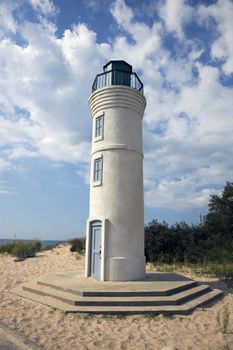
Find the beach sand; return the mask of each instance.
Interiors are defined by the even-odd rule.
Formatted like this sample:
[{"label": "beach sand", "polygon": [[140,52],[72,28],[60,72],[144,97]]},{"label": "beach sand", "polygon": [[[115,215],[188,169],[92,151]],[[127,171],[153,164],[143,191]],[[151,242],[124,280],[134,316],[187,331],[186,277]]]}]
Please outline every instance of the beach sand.
[{"label": "beach sand", "polygon": [[[224,283],[215,279],[197,278],[197,280],[209,283],[211,287],[224,290],[225,294],[224,299],[217,302],[210,308],[198,309],[188,316],[175,316],[171,318],[166,318],[161,315],[154,317],[146,317],[142,315],[136,315],[122,317],[78,314],[64,314],[60,311],[17,296],[9,292],[17,285],[34,279],[39,276],[49,272],[72,271],[76,270],[79,274],[84,272],[84,258],[77,259],[77,254],[69,252],[69,245],[63,245],[52,250],[39,253],[35,258],[28,259],[22,262],[14,262],[14,258],[6,254],[0,256],[0,321],[11,329],[16,331],[23,336],[45,349],[76,349],[80,350],[85,349],[130,349],[134,350],[147,349],[160,350],[166,346],[172,345],[181,350],[233,350],[233,294],[226,288]],[[223,307],[227,304],[231,314],[228,331],[224,334],[218,330],[216,318],[218,311],[223,311]]]}]

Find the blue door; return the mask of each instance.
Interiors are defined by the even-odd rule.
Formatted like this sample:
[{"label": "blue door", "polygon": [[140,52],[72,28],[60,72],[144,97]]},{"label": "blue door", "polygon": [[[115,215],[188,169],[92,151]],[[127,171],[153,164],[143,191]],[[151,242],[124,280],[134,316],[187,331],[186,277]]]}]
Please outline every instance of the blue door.
[{"label": "blue door", "polygon": [[96,277],[94,278],[100,279],[100,270],[101,250],[101,222],[99,221],[94,221],[91,225],[91,276]]}]

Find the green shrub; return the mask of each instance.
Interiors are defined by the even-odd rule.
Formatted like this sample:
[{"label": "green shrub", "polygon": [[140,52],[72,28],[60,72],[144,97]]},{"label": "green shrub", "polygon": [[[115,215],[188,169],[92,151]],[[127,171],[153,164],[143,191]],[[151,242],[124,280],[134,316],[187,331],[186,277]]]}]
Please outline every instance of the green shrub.
[{"label": "green shrub", "polygon": [[16,244],[13,249],[12,248],[11,254],[15,256],[19,259],[23,259],[29,256],[32,256],[31,248],[27,246],[24,244]]},{"label": "green shrub", "polygon": [[[155,219],[145,227],[145,253],[147,262],[171,264],[173,263],[204,264],[209,262],[219,264],[233,263],[233,182],[227,182],[221,195],[211,195],[209,205],[209,212],[203,217],[201,217],[200,223],[195,225],[191,225],[184,222],[177,223],[169,226],[166,222],[160,223]],[[228,271],[226,275],[227,280],[232,279],[232,273],[230,270],[230,277]]]},{"label": "green shrub", "polygon": [[19,241],[15,241],[12,243],[10,243],[0,246],[0,253],[7,253],[17,257],[19,259],[24,259],[28,257],[34,257],[36,253],[37,252],[41,250],[41,242],[39,241],[23,242]]},{"label": "green shrub", "polygon": [[68,241],[69,244],[71,244],[70,251],[72,252],[76,252],[80,254],[84,254],[85,253],[85,249],[86,239],[83,237],[79,238],[74,238]]},{"label": "green shrub", "polygon": [[6,253],[11,254],[12,251],[15,245],[15,242],[11,243],[8,243],[0,246],[0,253]]},{"label": "green shrub", "polygon": [[41,243],[37,241],[36,242],[20,243],[16,243],[11,253],[11,254],[15,256],[19,259],[24,259],[30,257],[34,257],[36,253],[37,252],[39,251],[41,247]]},{"label": "green shrub", "polygon": [[33,243],[36,250],[36,252],[43,250],[42,249],[42,245],[41,241],[37,240],[33,242],[31,243]]}]

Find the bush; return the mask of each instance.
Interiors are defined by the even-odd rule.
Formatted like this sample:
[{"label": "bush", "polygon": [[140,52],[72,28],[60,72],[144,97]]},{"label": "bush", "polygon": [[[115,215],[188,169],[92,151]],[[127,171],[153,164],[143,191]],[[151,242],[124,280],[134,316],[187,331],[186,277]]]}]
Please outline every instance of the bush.
[{"label": "bush", "polygon": [[222,239],[221,244],[219,237],[207,231],[206,227],[199,225],[189,225],[183,222],[170,226],[166,222],[160,223],[156,220],[154,220],[145,227],[145,253],[147,262],[156,263],[172,264],[174,263],[197,264],[216,263],[220,264],[233,263],[233,240],[228,239],[226,240]]},{"label": "bush", "polygon": [[6,253],[11,254],[12,251],[15,245],[15,242],[11,243],[8,243],[0,246],[0,253]]},{"label": "bush", "polygon": [[71,244],[70,251],[72,252],[76,252],[80,254],[84,254],[85,253],[85,249],[86,239],[83,237],[79,238],[74,238],[68,241],[69,244]]},{"label": "bush", "polygon": [[41,242],[39,241],[23,242],[17,241],[15,242],[6,244],[1,246],[0,248],[0,252],[3,253],[5,252],[12,255],[17,257],[19,259],[24,259],[28,257],[34,257],[36,253],[37,252],[41,250]]},{"label": "bush", "polygon": [[176,223],[175,225],[169,226],[166,222],[160,223],[156,220],[154,220],[145,227],[145,253],[147,261],[153,263],[157,262],[167,264],[189,262],[194,263],[198,262],[205,256],[203,248],[204,234],[199,225],[189,225],[184,222]]},{"label": "bush", "polygon": [[[145,254],[148,262],[157,263],[167,263],[165,264],[180,263],[198,264],[211,263],[220,264],[233,263],[233,183],[227,182],[221,195],[212,195],[209,204],[209,212],[198,225],[189,225],[184,222],[176,223],[175,225],[169,226],[166,222],[160,223],[155,219],[145,227]],[[227,279],[229,280],[232,278],[228,276]]]},{"label": "bush", "polygon": [[37,240],[38,241],[31,242],[33,243],[36,250],[36,252],[38,252],[42,250],[42,245],[41,241]]},{"label": "bush", "polygon": [[30,257],[34,257],[36,253],[36,252],[40,251],[41,247],[41,242],[37,241],[36,242],[22,243],[16,243],[11,253],[15,256],[20,259],[24,259]]}]

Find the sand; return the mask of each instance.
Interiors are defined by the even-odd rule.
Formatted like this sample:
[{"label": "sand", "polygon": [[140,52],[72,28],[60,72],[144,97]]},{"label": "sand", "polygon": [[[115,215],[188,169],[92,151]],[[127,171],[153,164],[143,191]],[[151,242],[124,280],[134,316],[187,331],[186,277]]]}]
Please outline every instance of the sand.
[{"label": "sand", "polygon": [[[75,349],[79,350],[86,349],[130,349],[134,350],[147,349],[160,350],[166,346],[172,345],[181,350],[233,350],[233,297],[232,290],[226,288],[224,283],[215,279],[197,278],[203,282],[208,282],[212,287],[224,290],[225,298],[217,302],[211,308],[197,309],[189,316],[175,316],[171,318],[166,318],[161,315],[154,317],[146,317],[142,315],[135,315],[123,317],[79,314],[64,314],[60,311],[51,308],[17,296],[10,293],[11,289],[19,284],[33,279],[48,272],[55,272],[76,270],[82,274],[84,269],[84,258],[77,259],[77,254],[69,252],[69,245],[40,253],[37,257],[20,262],[14,262],[14,258],[6,254],[0,256],[0,321],[11,329],[16,331],[23,336],[45,349]],[[216,318],[218,311],[222,311],[226,304],[231,312],[228,330],[225,334],[218,330]]]}]

